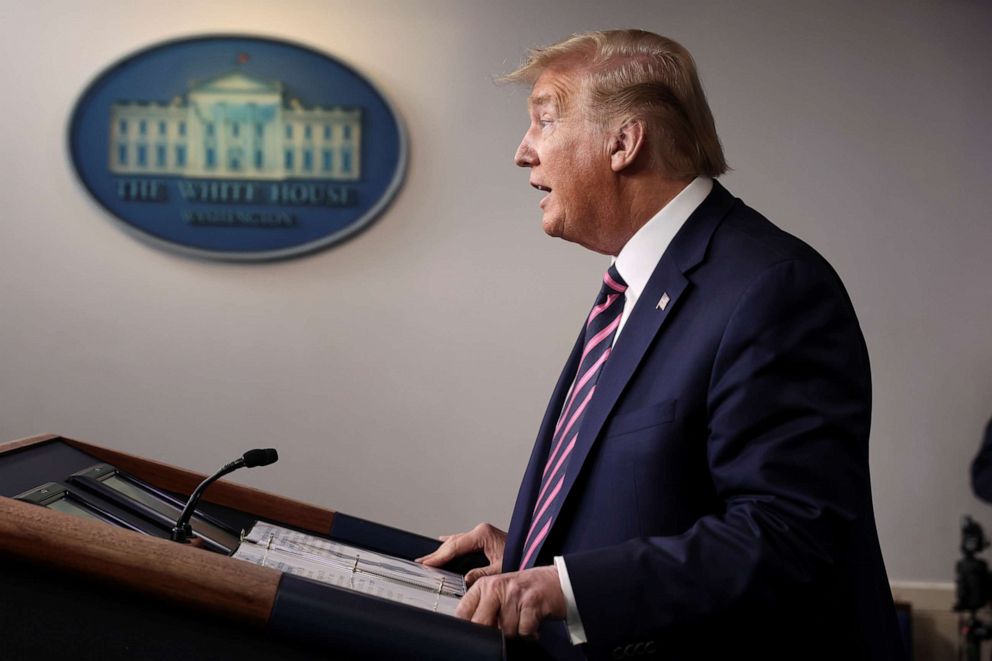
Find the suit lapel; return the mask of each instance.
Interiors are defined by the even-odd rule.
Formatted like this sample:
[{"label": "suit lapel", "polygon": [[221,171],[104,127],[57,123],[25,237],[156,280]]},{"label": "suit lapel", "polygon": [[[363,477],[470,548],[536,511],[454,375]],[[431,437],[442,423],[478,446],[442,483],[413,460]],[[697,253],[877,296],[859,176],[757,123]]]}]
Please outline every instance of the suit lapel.
[{"label": "suit lapel", "polygon": [[504,549],[503,572],[518,570],[522,556],[524,544],[534,506],[554,431],[565,399],[574,380],[583,347],[584,327],[579,334],[557,383],[546,411],[516,500]]},{"label": "suit lapel", "polygon": [[[662,330],[684,297],[691,295],[691,285],[686,275],[702,262],[714,231],[736,201],[717,181],[711,193],[687,220],[665,252],[630,315],[596,385],[596,390],[580,427],[575,447],[567,465],[563,489],[566,501],[581,472],[584,463],[627,384],[631,379],[655,338]],[[664,305],[659,305],[666,296],[668,300]]]},{"label": "suit lapel", "polygon": [[[686,292],[688,281],[671,259],[662,258],[649,283],[631,314],[596,384],[596,390],[580,427],[574,449],[567,465],[563,489],[566,500],[580,473],[581,469],[609,415],[654,339],[677,308],[679,301]],[[658,302],[664,293],[670,298],[663,311],[658,306]]]}]

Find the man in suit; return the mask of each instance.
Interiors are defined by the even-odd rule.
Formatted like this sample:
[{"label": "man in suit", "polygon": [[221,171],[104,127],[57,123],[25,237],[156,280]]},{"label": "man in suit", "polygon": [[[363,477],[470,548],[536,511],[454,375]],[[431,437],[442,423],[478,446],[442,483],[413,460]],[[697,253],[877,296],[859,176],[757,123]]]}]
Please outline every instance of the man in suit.
[{"label": "man in suit", "polygon": [[656,654],[666,658],[719,658],[728,655],[767,659],[901,659],[902,649],[874,522],[867,464],[871,390],[867,350],[851,303],[837,274],[817,253],[746,206],[714,180],[727,168],[691,55],[672,40],[639,30],[581,34],[533,53],[508,79],[530,83],[530,125],[516,153],[516,164],[530,169],[530,184],[542,191],[543,230],[615,259],[552,396],[519,491],[508,534],[487,525],[448,538],[422,562],[438,566],[463,553],[482,550],[491,563],[470,573],[459,616],[501,628],[507,636],[535,636],[557,658],[622,658]]}]

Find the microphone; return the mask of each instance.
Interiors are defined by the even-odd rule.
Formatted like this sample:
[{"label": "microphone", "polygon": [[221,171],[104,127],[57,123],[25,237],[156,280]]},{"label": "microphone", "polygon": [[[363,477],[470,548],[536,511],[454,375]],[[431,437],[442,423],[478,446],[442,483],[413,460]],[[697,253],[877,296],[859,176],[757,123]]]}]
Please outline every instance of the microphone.
[{"label": "microphone", "polygon": [[192,493],[171,532],[171,540],[186,544],[193,535],[192,527],[189,522],[204,491],[214,482],[221,477],[241,468],[250,468],[272,464],[278,460],[278,453],[275,449],[270,448],[266,449],[253,449],[246,452],[239,458],[227,464],[215,473],[203,481]]},{"label": "microphone", "polygon": [[278,460],[278,453],[275,449],[270,448],[266,449],[255,449],[247,451],[242,457],[234,462],[242,461],[245,468],[251,468],[259,466],[265,466],[274,463]]}]

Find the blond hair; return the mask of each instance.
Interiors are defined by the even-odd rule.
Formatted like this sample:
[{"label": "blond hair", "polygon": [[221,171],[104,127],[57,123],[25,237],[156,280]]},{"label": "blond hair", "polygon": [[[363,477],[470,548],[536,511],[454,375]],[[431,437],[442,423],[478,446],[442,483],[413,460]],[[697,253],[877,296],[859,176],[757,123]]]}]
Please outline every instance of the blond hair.
[{"label": "blond hair", "polygon": [[502,78],[502,82],[521,82],[533,84],[546,69],[569,60],[578,61],[588,102],[586,109],[596,121],[604,125],[612,121],[626,122],[637,118],[648,125],[648,144],[659,159],[667,177],[682,178],[703,175],[717,177],[728,170],[711,112],[698,77],[694,60],[686,49],[673,40],[643,30],[612,30],[581,33],[549,46],[531,50],[525,63]]}]

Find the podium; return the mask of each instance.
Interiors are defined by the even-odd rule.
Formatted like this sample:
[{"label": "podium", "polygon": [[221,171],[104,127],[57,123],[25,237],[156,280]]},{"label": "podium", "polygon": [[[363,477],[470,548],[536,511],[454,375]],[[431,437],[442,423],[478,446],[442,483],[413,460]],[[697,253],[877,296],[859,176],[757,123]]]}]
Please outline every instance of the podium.
[{"label": "podium", "polygon": [[[198,548],[12,499],[42,483],[58,482],[97,463],[106,463],[160,490],[185,498],[205,475],[62,436],[43,435],[0,444],[0,654],[3,658],[142,659],[474,659],[497,661],[508,657],[500,631],[429,611],[321,583]],[[432,539],[222,480],[207,489],[200,509],[236,528],[263,521],[381,553],[412,560],[433,550],[439,543]],[[538,646],[524,644],[511,648],[511,659],[540,655]],[[461,572],[472,566],[465,563],[447,568]]]}]

